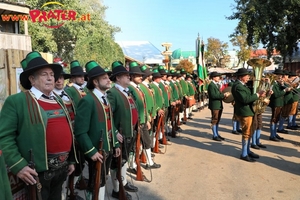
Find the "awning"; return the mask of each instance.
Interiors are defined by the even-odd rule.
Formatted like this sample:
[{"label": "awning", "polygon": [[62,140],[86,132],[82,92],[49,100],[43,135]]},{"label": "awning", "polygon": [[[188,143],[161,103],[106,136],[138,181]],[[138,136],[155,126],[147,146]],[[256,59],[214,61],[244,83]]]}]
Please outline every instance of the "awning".
[{"label": "awning", "polygon": [[218,68],[210,68],[208,69],[209,73],[214,72],[223,73],[221,74],[230,73],[234,73],[237,71],[235,70],[225,68],[221,68],[217,67]]}]

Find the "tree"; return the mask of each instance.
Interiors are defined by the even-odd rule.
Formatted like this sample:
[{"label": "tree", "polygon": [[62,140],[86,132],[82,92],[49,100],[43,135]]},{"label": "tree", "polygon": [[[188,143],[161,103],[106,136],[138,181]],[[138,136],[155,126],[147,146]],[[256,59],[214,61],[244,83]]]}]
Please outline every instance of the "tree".
[{"label": "tree", "polygon": [[[83,64],[92,59],[98,62],[101,66],[104,65],[108,67],[113,61],[118,60],[124,61],[124,55],[119,45],[114,42],[114,34],[120,31],[120,28],[108,24],[108,22],[104,19],[106,7],[100,3],[102,1],[94,0],[88,0],[84,1],[76,0],[61,0],[58,2],[64,5],[61,9],[68,10],[72,10],[76,11],[76,21],[65,21],[62,27],[52,29],[44,26],[40,23],[29,23],[29,33],[32,38],[32,45],[33,49],[43,52],[49,52],[55,54],[55,57],[61,57],[64,61],[69,62],[75,59],[80,61],[79,62]],[[44,0],[37,1],[35,0],[27,0],[26,4],[30,5],[32,9],[39,9],[48,10],[58,8],[54,5],[49,5],[42,8],[42,6],[48,1]],[[53,20],[47,23],[51,25],[61,23],[61,21]]]},{"label": "tree", "polygon": [[280,52],[283,57],[291,56],[294,51],[298,49],[297,42],[300,37],[300,23],[299,19],[300,15],[300,2],[291,0],[284,1],[280,0],[268,0],[264,1],[252,0],[235,0],[236,3],[235,8],[235,12],[226,19],[233,20],[240,20],[235,30],[235,35],[243,32],[243,27],[246,27],[247,31],[247,42],[249,46],[259,43],[262,43],[267,50],[269,59],[275,49]]},{"label": "tree", "polygon": [[229,36],[231,37],[230,43],[231,42],[233,46],[235,46],[239,47],[239,50],[236,51],[238,59],[238,62],[236,68],[241,62],[243,63],[243,67],[245,68],[245,64],[248,59],[250,59],[252,49],[247,43],[246,38],[246,34],[241,34],[239,35],[233,35]]},{"label": "tree", "polygon": [[217,67],[225,67],[226,63],[228,63],[230,59],[230,56],[227,55],[227,51],[228,45],[225,41],[225,43],[222,42],[218,39],[211,37],[209,38],[208,39],[207,46],[206,59],[213,65]]},{"label": "tree", "polygon": [[188,61],[188,59],[184,59],[183,61],[182,59],[176,67],[176,70],[180,70],[183,69],[187,72],[191,74],[193,72],[194,66],[192,62]]}]

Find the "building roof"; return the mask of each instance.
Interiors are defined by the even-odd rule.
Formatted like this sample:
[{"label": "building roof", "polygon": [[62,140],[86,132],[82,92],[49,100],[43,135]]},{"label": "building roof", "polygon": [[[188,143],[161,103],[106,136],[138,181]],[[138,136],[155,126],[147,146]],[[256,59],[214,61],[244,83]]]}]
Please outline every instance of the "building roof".
[{"label": "building roof", "polygon": [[119,44],[123,51],[124,55],[134,59],[142,63],[149,64],[159,64],[159,65],[163,64],[163,61],[164,57],[161,53],[161,51],[148,41],[115,41]]},{"label": "building roof", "polygon": [[180,47],[179,49],[174,50],[172,54],[172,58],[175,59],[180,59],[182,57],[184,59],[186,59],[192,56],[192,57],[196,57],[196,52],[194,51],[181,51]]},{"label": "building roof", "polygon": [[[252,51],[250,56],[252,57],[256,57],[267,56],[267,50],[265,49],[257,49]],[[273,52],[273,56],[276,55],[280,55],[280,52],[275,50]]]},{"label": "building roof", "polygon": [[24,5],[25,0],[23,3],[16,2],[14,1],[0,0],[0,15],[5,14],[18,14],[20,13],[25,14],[29,14],[29,9],[31,7],[25,4]]}]

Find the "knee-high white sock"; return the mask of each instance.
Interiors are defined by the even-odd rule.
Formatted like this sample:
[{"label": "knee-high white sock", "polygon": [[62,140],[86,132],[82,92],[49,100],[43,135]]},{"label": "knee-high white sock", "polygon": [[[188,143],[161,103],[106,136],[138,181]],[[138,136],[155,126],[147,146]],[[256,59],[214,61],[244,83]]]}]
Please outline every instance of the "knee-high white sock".
[{"label": "knee-high white sock", "polygon": [[183,112],[181,112],[180,114],[179,112],[179,116],[180,122],[183,117]]},{"label": "knee-high white sock", "polygon": [[101,187],[100,187],[98,196],[98,200],[102,200],[105,199],[105,186]]},{"label": "knee-high white sock", "polygon": [[151,156],[151,150],[150,149],[146,149],[145,151],[147,159],[147,164],[151,166],[151,165],[155,164],[154,163]]},{"label": "knee-high white sock", "polygon": [[63,184],[62,186],[62,190],[61,197],[62,195],[62,200],[66,200],[67,193],[66,195],[67,191],[68,179],[69,178],[68,176],[66,180]]},{"label": "knee-high white sock", "polygon": [[119,183],[117,179],[117,169],[113,170],[112,169],[110,170],[112,185],[113,183],[113,190],[116,192],[120,191],[119,190]]},{"label": "knee-high white sock", "polygon": [[131,152],[130,151],[128,162],[129,163],[129,167],[133,169],[136,169],[136,165],[137,167],[135,160],[135,153]]},{"label": "knee-high white sock", "polygon": [[74,185],[74,189],[75,188],[75,184],[76,184],[80,177],[81,176],[74,176],[74,183],[73,181]]},{"label": "knee-high white sock", "polygon": [[188,117],[189,113],[189,108],[186,108],[186,117]]},{"label": "knee-high white sock", "polygon": [[127,182],[126,175],[127,177],[126,173],[127,169],[127,165],[125,163],[121,170],[122,180],[124,187],[127,183]]}]

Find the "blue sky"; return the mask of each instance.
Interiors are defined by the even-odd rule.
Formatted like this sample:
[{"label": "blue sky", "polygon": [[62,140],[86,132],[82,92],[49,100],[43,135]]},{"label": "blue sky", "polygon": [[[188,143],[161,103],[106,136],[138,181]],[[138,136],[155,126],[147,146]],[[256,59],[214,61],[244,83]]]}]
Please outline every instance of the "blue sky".
[{"label": "blue sky", "polygon": [[115,37],[116,41],[149,41],[158,48],[163,51],[164,49],[161,45],[161,43],[166,42],[172,43],[171,52],[179,48],[185,51],[191,51],[195,50],[195,41],[199,33],[201,38],[206,42],[209,37],[220,39],[220,40],[229,44],[229,50],[233,49],[228,36],[232,34],[237,24],[237,21],[227,20],[224,16],[230,16],[233,12],[232,8],[235,4],[234,0],[211,0],[209,1],[197,0],[119,0],[103,0],[104,5],[108,7],[106,11],[106,19],[110,24],[121,28],[121,32],[116,34]]}]

